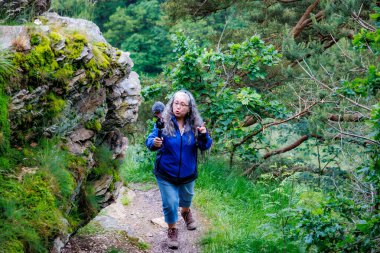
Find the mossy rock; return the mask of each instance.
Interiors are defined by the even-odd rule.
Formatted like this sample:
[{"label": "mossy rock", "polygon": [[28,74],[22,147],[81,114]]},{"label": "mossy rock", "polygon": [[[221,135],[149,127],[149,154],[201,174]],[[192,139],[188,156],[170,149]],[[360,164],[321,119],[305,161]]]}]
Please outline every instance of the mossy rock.
[{"label": "mossy rock", "polygon": [[86,129],[92,130],[98,133],[99,132],[101,131],[102,127],[102,126],[99,120],[97,119],[93,119],[89,121],[85,124]]}]

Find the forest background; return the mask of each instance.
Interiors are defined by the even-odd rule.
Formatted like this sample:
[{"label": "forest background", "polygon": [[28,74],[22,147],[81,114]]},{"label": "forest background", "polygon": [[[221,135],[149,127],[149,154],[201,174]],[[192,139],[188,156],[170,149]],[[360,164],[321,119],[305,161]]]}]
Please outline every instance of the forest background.
[{"label": "forest background", "polygon": [[[124,130],[136,147],[135,157],[140,163],[134,173],[137,180],[149,178],[153,156],[140,147],[153,123],[150,110],[153,103],[158,100],[166,102],[172,93],[181,88],[188,89],[195,95],[199,108],[214,141],[210,159],[202,164],[198,205],[214,204],[219,213],[204,210],[207,215],[215,220],[214,228],[203,241],[204,250],[211,252],[380,252],[380,157],[380,104],[379,100],[380,76],[380,5],[378,1],[364,0],[331,1],[327,0],[276,0],[254,1],[245,0],[165,1],[148,0],[132,1],[120,1],[54,0],[51,8],[61,15],[88,19],[97,24],[110,44],[130,53],[142,83],[144,102],[140,108],[138,128]],[[215,203],[209,199],[214,193]],[[225,205],[216,204],[217,200]]]}]

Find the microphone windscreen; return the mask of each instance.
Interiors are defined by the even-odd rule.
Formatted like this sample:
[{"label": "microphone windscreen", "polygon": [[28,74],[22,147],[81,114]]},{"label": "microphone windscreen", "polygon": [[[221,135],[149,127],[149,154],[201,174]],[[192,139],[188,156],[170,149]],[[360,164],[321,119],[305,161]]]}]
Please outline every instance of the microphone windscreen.
[{"label": "microphone windscreen", "polygon": [[157,102],[156,101],[152,107],[152,112],[153,114],[162,113],[164,111],[165,107],[165,106],[162,102],[158,101]]}]

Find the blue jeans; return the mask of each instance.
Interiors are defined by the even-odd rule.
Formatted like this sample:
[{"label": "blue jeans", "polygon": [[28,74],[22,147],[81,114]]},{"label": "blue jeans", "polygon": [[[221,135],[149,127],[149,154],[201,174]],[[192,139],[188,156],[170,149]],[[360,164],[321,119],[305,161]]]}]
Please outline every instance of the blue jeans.
[{"label": "blue jeans", "polygon": [[176,185],[162,179],[156,176],[156,180],[161,194],[163,211],[165,219],[165,222],[169,224],[173,224],[177,222],[178,218],[178,207],[183,207],[187,208],[191,206],[192,199],[194,194],[194,186],[195,180],[191,182],[184,184]]}]

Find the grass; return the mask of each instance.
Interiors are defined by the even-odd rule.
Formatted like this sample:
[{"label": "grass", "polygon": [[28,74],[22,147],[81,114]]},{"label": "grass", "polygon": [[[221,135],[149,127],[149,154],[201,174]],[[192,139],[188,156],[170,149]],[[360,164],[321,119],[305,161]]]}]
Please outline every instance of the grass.
[{"label": "grass", "polygon": [[125,206],[127,206],[130,202],[129,198],[127,196],[123,196],[121,200],[121,203]]},{"label": "grass", "polygon": [[129,146],[127,150],[125,159],[123,163],[120,168],[120,175],[126,183],[144,183],[156,181],[155,180],[152,170],[153,170],[153,165],[154,161],[155,153],[147,150],[147,148],[136,145],[134,146]]},{"label": "grass", "polygon": [[232,173],[227,169],[227,165],[224,161],[217,158],[211,158],[209,161],[201,165],[199,171],[199,178],[196,183],[196,196],[194,201],[196,206],[205,216],[210,221],[211,225],[207,234],[202,241],[203,252],[299,252],[300,250],[294,245],[283,240],[281,236],[280,226],[281,218],[275,219],[271,218],[271,214],[276,213],[288,206],[292,193],[292,189],[291,185],[281,186],[278,182],[272,181],[266,181],[252,182],[243,177]]},{"label": "grass", "polygon": [[79,229],[77,233],[78,236],[88,236],[101,234],[105,232],[105,230],[102,226],[102,225],[97,222],[93,221],[92,221],[85,226]]},{"label": "grass", "polygon": [[[196,206],[210,223],[207,233],[202,240],[202,252],[303,252],[302,247],[290,242],[281,234],[282,223],[285,219],[280,215],[282,210],[290,206],[296,195],[300,195],[303,190],[295,190],[294,184],[288,182],[284,184],[271,180],[253,182],[232,172],[228,168],[228,163],[221,158],[212,157],[199,165],[199,177],[196,182],[196,192],[194,202]],[[128,182],[144,182],[149,183],[155,180],[152,171],[154,162],[151,155],[143,152],[141,147],[133,146],[127,153],[125,162],[122,166],[121,175]]]}]

